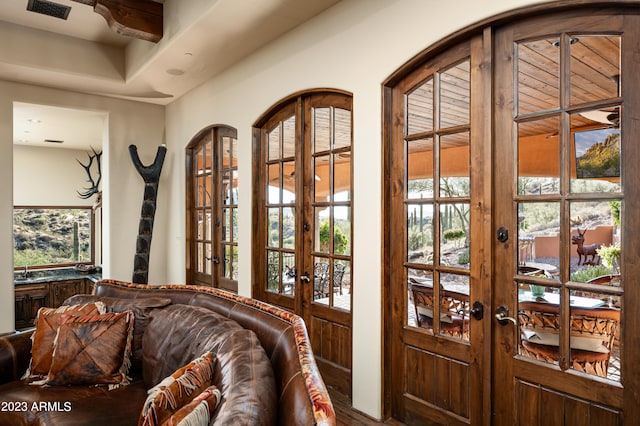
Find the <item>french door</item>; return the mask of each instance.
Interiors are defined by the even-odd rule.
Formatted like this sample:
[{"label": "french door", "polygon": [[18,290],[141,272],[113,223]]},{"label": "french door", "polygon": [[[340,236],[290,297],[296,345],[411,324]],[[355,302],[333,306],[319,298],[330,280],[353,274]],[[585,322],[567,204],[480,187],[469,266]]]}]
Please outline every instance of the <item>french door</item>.
[{"label": "french door", "polygon": [[315,357],[325,382],[347,396],[351,395],[351,314],[353,281],[352,270],[352,168],[351,164],[352,144],[352,101],[349,95],[338,92],[318,91],[291,97],[270,111],[257,123],[254,134],[254,173],[258,177],[257,192],[254,196],[254,237],[254,297],[288,309],[304,318],[309,332]]},{"label": "french door", "polygon": [[633,278],[640,273],[638,238],[634,235],[640,224],[639,131],[640,85],[636,76],[640,67],[640,18],[634,8],[572,8],[560,5],[548,14],[518,12],[517,19],[501,19],[499,26],[473,30],[471,36],[458,38],[410,63],[385,83],[384,99],[386,152],[385,173],[389,178],[385,193],[386,301],[386,398],[389,415],[407,424],[594,425],[633,424],[640,414],[637,392],[640,382],[638,314],[631,307],[640,302],[640,291]]},{"label": "french door", "polygon": [[388,166],[396,184],[390,186],[390,207],[389,234],[385,246],[392,249],[389,269],[391,308],[388,314],[391,321],[390,356],[392,416],[408,424],[466,424],[489,414],[489,407],[483,399],[483,387],[490,370],[489,352],[483,341],[490,335],[486,318],[490,312],[488,234],[490,193],[485,172],[490,160],[490,144],[487,138],[489,122],[482,114],[489,106],[488,68],[480,66],[485,61],[483,46],[487,41],[480,35],[430,60],[384,94],[394,110],[391,131],[392,143]]},{"label": "french door", "polygon": [[494,363],[502,367],[494,373],[494,424],[541,424],[619,425],[636,423],[638,378],[637,311],[628,308],[639,302],[634,278],[638,273],[637,239],[633,234],[638,225],[638,136],[637,118],[640,90],[636,77],[640,66],[638,51],[640,21],[636,13],[625,14],[625,10],[591,10],[537,18],[496,30],[495,58],[496,75],[495,136],[495,149],[504,159],[494,167],[494,226],[499,230],[494,245],[494,309],[508,318],[494,326]]},{"label": "french door", "polygon": [[237,132],[234,128],[227,126],[213,126],[203,130],[191,140],[186,150],[187,214],[186,212],[187,234],[187,283],[208,286],[237,291],[237,246],[238,224]]}]

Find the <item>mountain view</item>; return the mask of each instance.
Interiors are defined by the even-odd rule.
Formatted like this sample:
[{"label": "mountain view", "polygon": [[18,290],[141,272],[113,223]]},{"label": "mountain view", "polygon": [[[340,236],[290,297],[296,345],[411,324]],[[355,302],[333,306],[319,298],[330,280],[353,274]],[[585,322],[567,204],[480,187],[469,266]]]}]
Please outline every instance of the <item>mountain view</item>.
[{"label": "mountain view", "polygon": [[583,154],[576,159],[576,171],[577,177],[581,179],[585,178],[620,177],[620,133],[616,132],[607,135],[603,141],[595,142],[590,145]]},{"label": "mountain view", "polygon": [[14,208],[13,223],[14,249],[14,267],[77,263],[91,260],[91,225],[92,209],[44,208]]}]

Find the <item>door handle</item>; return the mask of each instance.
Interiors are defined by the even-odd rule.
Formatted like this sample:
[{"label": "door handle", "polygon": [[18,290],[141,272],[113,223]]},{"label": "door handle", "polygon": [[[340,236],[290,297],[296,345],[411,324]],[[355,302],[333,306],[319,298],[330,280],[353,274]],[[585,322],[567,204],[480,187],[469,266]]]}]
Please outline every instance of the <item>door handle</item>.
[{"label": "door handle", "polygon": [[469,312],[471,316],[477,320],[479,320],[483,319],[484,312],[484,308],[483,304],[479,301],[475,301],[473,305],[473,307]]},{"label": "door handle", "polygon": [[505,325],[509,322],[511,322],[515,325],[519,324],[518,323],[516,319],[508,316],[509,314],[509,310],[506,306],[502,305],[501,305],[497,308],[496,312],[495,317],[500,325],[504,326]]},{"label": "door handle", "polygon": [[300,277],[300,281],[303,283],[309,283],[311,281],[308,272],[306,272],[301,276]]},{"label": "door handle", "polygon": [[505,242],[509,239],[509,234],[508,229],[504,227],[500,227],[497,231],[497,240],[504,243]]}]

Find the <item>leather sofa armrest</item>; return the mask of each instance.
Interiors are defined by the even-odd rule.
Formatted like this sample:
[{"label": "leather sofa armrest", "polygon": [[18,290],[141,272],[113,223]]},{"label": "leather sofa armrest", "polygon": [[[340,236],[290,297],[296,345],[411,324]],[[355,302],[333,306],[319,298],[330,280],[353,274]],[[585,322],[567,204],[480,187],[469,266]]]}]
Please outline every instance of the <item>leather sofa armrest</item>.
[{"label": "leather sofa armrest", "polygon": [[23,376],[29,365],[31,354],[31,344],[32,346],[31,335],[34,330],[27,330],[6,335],[0,337],[0,384],[18,380]]}]

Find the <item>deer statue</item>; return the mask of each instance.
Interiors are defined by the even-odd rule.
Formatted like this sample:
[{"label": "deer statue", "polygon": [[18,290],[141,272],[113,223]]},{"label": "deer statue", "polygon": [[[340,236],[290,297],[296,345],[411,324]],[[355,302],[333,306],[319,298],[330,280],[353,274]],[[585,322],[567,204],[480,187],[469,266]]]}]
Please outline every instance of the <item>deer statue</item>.
[{"label": "deer statue", "polygon": [[[578,227],[577,230],[577,235],[571,236],[572,244],[577,245],[578,261],[578,265],[582,264],[585,265],[596,265],[600,263],[600,258],[597,252],[597,249],[601,248],[601,245],[596,243],[597,244],[584,245],[586,231],[585,229],[582,233]],[[587,259],[590,257],[590,260]]]}]

